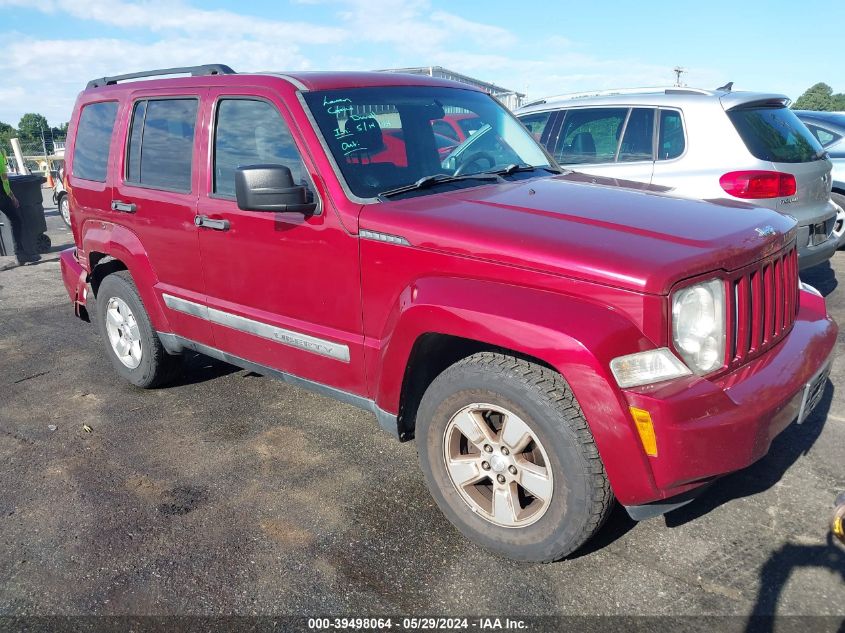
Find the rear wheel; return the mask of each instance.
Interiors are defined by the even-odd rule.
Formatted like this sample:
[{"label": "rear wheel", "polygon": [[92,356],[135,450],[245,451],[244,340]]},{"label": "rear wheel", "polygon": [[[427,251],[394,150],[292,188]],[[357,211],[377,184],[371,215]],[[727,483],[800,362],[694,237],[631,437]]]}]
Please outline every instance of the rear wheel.
[{"label": "rear wheel", "polygon": [[121,271],[104,277],[98,291],[95,305],[99,329],[108,354],[117,373],[136,386],[146,388],[160,386],[172,378],[178,366],[177,358],[169,355],[164,349],[146,313],[135,285],[128,271]]},{"label": "rear wheel", "polygon": [[446,517],[467,537],[507,557],[529,561],[553,561],[570,554],[590,538],[604,522],[612,504],[612,495],[597,449],[577,402],[562,377],[551,369],[503,354],[484,352],[455,363],[434,380],[424,395],[417,415],[420,463],[433,496]]}]

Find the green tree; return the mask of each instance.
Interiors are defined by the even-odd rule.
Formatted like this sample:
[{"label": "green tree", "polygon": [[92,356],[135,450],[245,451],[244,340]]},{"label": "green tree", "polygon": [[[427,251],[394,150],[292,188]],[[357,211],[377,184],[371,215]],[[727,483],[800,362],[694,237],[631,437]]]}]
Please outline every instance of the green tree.
[{"label": "green tree", "polygon": [[0,146],[8,153],[11,149],[10,139],[17,136],[17,130],[11,125],[0,121]]},{"label": "green tree", "polygon": [[40,144],[41,140],[41,129],[49,130],[50,128],[46,119],[43,115],[35,113],[25,113],[21,119],[18,126],[18,130],[21,142],[31,144],[36,142]]},{"label": "green tree", "polygon": [[845,110],[845,94],[840,93],[834,94],[832,89],[827,83],[819,82],[811,87],[800,96],[791,107],[801,110],[828,111]]},{"label": "green tree", "polygon": [[66,137],[69,124],[67,121],[66,123],[62,124],[57,127],[56,126],[52,127],[52,133],[54,137],[62,137],[60,138]]}]

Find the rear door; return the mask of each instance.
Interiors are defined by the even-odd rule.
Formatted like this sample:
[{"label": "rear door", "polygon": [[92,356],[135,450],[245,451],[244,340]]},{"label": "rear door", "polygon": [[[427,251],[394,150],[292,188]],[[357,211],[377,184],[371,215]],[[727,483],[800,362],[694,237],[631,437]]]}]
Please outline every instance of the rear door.
[{"label": "rear door", "polygon": [[133,92],[125,108],[123,136],[125,140],[122,165],[114,188],[112,205],[119,220],[139,237],[157,277],[156,289],[168,310],[168,319],[177,334],[205,344],[213,344],[211,328],[206,319],[174,307],[187,301],[199,305],[205,305],[205,292],[195,219],[198,175],[194,159],[199,148],[200,98],[206,89],[184,90],[140,90]]},{"label": "rear door", "polygon": [[[199,215],[213,221],[199,232],[208,296],[209,313],[218,348],[249,361],[348,392],[364,392],[363,349],[358,241],[343,228],[328,199],[285,104],[274,91],[250,87],[247,95],[233,89],[210,89],[205,108],[211,125],[202,188],[199,199]],[[289,168],[296,183],[306,186],[319,209],[311,214],[241,210],[235,200],[235,168],[257,164],[281,164]]]},{"label": "rear door", "polygon": [[87,103],[82,106],[76,126],[76,133],[72,137],[71,158],[71,169],[67,175],[73,209],[72,226],[76,243],[82,246],[80,222],[92,215],[101,218],[109,213],[112,197],[112,183],[109,169],[112,143],[120,104],[116,100]]}]

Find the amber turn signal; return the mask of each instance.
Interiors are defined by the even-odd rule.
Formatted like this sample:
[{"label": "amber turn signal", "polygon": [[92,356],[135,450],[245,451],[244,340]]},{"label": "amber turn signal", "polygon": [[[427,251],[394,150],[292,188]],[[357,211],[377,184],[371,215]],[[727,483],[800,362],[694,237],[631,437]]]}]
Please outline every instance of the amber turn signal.
[{"label": "amber turn signal", "polygon": [[657,451],[656,438],[651,417],[648,411],[634,407],[629,407],[632,416],[637,428],[640,439],[646,454],[653,457],[657,456]]}]

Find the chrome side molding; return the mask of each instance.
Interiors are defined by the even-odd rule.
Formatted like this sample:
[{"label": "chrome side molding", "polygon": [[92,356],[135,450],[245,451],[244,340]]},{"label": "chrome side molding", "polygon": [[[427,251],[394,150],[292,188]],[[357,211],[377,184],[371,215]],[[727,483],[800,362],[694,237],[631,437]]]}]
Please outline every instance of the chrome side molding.
[{"label": "chrome side molding", "polygon": [[164,293],[163,297],[167,307],[217,324],[260,337],[285,345],[344,362],[348,363],[350,359],[349,346],[265,323],[251,319],[170,295]]}]

